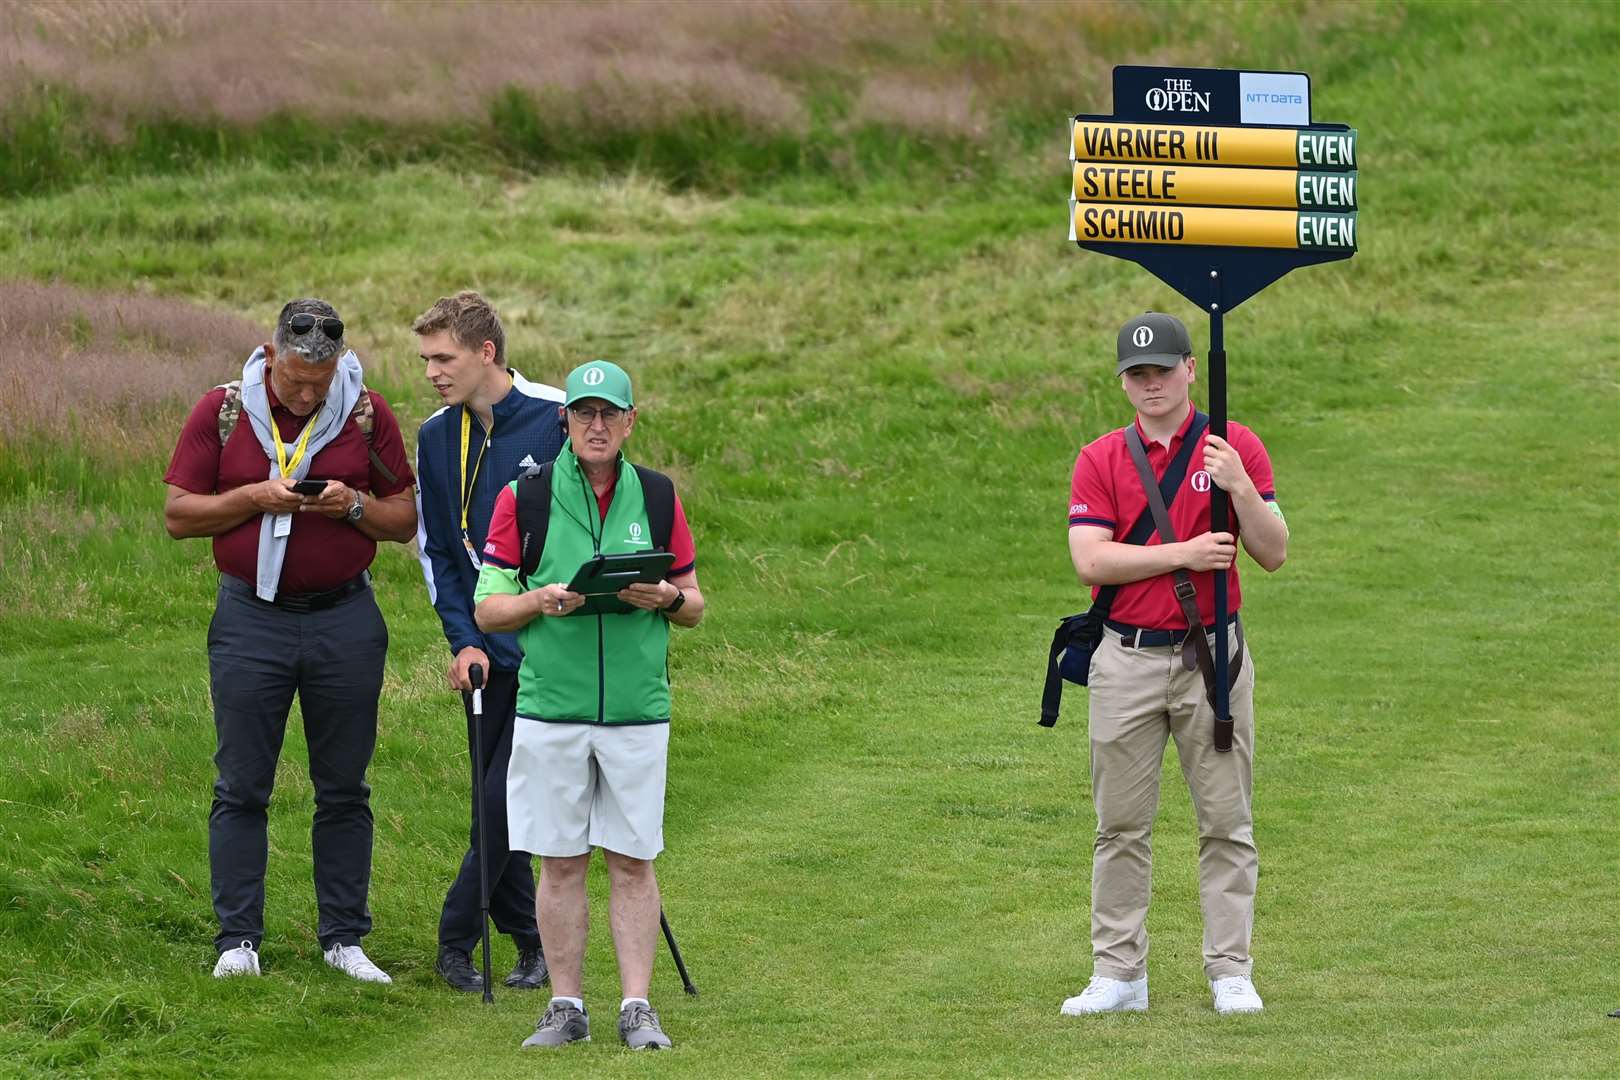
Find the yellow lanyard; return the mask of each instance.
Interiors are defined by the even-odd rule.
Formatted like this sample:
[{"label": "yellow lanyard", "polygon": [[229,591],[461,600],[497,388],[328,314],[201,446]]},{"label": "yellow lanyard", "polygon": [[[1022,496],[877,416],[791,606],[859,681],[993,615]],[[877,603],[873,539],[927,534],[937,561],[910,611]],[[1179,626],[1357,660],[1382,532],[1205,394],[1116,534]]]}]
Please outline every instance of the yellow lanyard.
[{"label": "yellow lanyard", "polygon": [[[460,527],[465,537],[468,529],[468,514],[472,493],[471,486],[468,481],[467,470],[469,451],[470,429],[474,419],[470,410],[465,405],[461,433],[460,475],[461,505]],[[473,468],[472,483],[475,485],[478,472],[492,436],[493,424],[491,425]]]},{"label": "yellow lanyard", "polygon": [[296,445],[294,454],[289,464],[273,413],[270,418],[270,425],[274,435],[273,442],[275,446],[278,466],[282,478],[290,477],[301,461],[306,451],[311,433],[320,414],[319,407],[305,425]]}]

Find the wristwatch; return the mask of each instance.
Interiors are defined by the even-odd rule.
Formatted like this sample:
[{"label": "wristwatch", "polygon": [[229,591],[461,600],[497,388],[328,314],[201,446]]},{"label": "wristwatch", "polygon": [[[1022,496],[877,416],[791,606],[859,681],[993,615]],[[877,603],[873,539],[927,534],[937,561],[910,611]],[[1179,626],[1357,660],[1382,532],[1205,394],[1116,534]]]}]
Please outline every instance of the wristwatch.
[{"label": "wristwatch", "polygon": [[346,520],[352,523],[358,523],[363,515],[364,511],[364,495],[358,490],[354,490],[354,499],[346,514]]},{"label": "wristwatch", "polygon": [[677,611],[684,605],[686,598],[683,590],[678,589],[678,596],[660,611],[667,615]]}]

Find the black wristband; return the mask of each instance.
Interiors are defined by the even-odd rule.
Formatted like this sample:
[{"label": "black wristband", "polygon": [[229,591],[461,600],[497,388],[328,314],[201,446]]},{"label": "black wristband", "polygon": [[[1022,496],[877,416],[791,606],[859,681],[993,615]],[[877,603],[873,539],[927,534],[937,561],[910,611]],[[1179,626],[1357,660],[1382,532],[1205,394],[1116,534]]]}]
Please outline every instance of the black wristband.
[{"label": "black wristband", "polygon": [[666,614],[671,614],[677,611],[684,605],[686,598],[683,590],[678,589],[678,596],[660,611]]}]

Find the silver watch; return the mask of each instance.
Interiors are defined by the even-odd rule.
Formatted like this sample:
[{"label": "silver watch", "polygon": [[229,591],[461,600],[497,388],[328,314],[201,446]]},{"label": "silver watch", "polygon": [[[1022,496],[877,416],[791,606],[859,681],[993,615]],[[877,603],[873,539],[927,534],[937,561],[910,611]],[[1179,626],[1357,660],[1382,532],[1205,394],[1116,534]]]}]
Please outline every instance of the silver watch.
[{"label": "silver watch", "polygon": [[364,511],[364,495],[358,490],[354,490],[354,499],[346,514],[346,520],[352,523],[358,523],[363,515]]}]

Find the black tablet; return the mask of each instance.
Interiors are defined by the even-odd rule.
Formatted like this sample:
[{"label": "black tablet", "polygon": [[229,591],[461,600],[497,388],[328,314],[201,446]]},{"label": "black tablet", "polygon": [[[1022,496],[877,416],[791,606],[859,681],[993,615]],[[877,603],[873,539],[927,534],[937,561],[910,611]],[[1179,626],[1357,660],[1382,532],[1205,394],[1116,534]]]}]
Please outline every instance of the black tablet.
[{"label": "black tablet", "polygon": [[617,598],[616,594],[627,585],[637,582],[654,583],[661,581],[673,563],[675,556],[670,552],[651,552],[599,555],[585,561],[567,585],[569,591],[586,595],[587,601],[574,614],[622,613],[638,610]]}]

